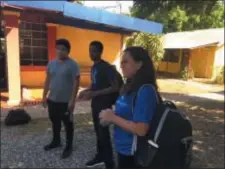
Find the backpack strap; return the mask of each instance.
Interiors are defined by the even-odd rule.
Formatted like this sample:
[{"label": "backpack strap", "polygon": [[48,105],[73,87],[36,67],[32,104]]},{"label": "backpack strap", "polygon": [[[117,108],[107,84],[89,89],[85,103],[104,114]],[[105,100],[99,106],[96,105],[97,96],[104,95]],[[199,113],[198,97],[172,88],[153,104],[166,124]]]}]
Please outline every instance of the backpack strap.
[{"label": "backpack strap", "polygon": [[156,90],[153,85],[149,84],[144,84],[144,86],[143,84],[135,95],[132,101],[132,115],[134,112],[134,108],[136,99],[138,96],[140,91],[143,87],[150,86],[154,89],[157,101],[157,104],[159,104],[163,101],[162,100],[160,96]]},{"label": "backpack strap", "polygon": [[[137,93],[135,93],[135,95],[132,101],[132,114],[134,114],[134,108],[136,99],[138,96],[141,89],[146,86],[150,86],[154,89],[156,97],[158,98],[156,98],[157,100],[157,104],[159,105],[161,101],[161,96],[160,98],[158,93],[157,95],[157,92],[154,87],[153,85],[149,84],[146,84],[142,85],[140,89],[139,89]],[[137,139],[138,139],[137,135],[134,135],[134,140],[132,146],[132,154],[136,151],[137,147]]]},{"label": "backpack strap", "polygon": [[[171,109],[170,108],[166,108],[165,111],[164,111],[162,116],[157,127],[156,132],[155,132],[153,141],[156,143],[157,143],[158,139],[159,136],[163,127],[163,126],[168,114]],[[160,98],[157,92],[154,87],[150,84],[146,84],[144,85],[140,88],[138,92],[134,97],[132,101],[132,115],[134,112],[134,108],[136,99],[138,96],[139,92],[143,87],[151,85],[155,92],[155,94],[157,98],[157,104],[159,105],[162,101],[161,96]]]},{"label": "backpack strap", "polygon": [[167,116],[170,110],[171,109],[167,108],[166,109],[163,113],[162,117],[161,117],[158,125],[156,131],[154,135],[154,139],[153,139],[155,143],[157,143],[159,135],[160,135],[162,129]]}]

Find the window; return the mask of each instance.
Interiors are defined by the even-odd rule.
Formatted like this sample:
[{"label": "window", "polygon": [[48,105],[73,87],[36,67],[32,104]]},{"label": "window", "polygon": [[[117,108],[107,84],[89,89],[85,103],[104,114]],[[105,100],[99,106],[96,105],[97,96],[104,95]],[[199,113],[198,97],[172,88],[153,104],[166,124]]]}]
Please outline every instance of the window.
[{"label": "window", "polygon": [[3,36],[5,36],[4,33],[4,21],[1,21],[0,24],[0,54],[4,54],[6,49],[5,37]]},{"label": "window", "polygon": [[165,52],[164,57],[162,61],[166,62],[170,62],[177,63],[179,62],[179,50],[165,50]]},{"label": "window", "polygon": [[48,57],[47,40],[47,27],[45,24],[41,23],[33,23],[29,22],[21,21],[19,29],[20,49],[20,64],[22,65],[39,66],[43,66],[47,65],[48,61]]}]

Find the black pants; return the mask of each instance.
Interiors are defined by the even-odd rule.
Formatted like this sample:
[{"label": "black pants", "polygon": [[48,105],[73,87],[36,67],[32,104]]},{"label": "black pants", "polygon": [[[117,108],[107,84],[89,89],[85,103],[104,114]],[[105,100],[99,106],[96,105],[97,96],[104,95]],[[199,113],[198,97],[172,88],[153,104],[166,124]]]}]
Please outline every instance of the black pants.
[{"label": "black pants", "polygon": [[134,160],[134,156],[129,156],[123,155],[118,153],[117,156],[118,165],[118,169],[136,169],[141,167],[137,167],[135,164]]},{"label": "black pants", "polygon": [[60,136],[61,126],[61,122],[63,122],[65,127],[66,133],[66,146],[72,148],[73,136],[74,130],[74,126],[73,122],[70,118],[70,114],[66,114],[66,113],[68,109],[68,103],[62,103],[54,102],[50,100],[48,100],[48,105],[49,117],[52,123],[53,138],[53,142],[57,142],[58,143],[61,141]]},{"label": "black pants", "polygon": [[111,106],[108,106],[104,105],[104,109],[102,106],[98,107],[96,107],[92,108],[92,115],[94,124],[94,128],[96,133],[97,143],[96,148],[97,146],[97,156],[99,159],[104,161],[107,168],[112,168],[115,166],[113,158],[113,152],[112,147],[110,134],[109,127],[104,127],[100,124],[99,113],[103,110],[109,108],[111,108]]}]

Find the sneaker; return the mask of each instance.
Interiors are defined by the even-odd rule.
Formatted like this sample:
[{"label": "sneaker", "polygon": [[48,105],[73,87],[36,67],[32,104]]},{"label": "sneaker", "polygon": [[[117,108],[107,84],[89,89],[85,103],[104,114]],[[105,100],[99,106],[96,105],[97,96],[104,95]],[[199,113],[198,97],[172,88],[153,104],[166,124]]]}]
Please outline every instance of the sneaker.
[{"label": "sneaker", "polygon": [[86,163],[86,167],[91,168],[91,167],[95,167],[101,165],[105,164],[104,163],[103,161],[98,158],[97,159],[97,155],[93,160],[91,160]]},{"label": "sneaker", "polygon": [[62,146],[60,145],[62,144],[58,143],[51,142],[51,143],[45,146],[44,149],[46,151],[48,151]]},{"label": "sneaker", "polygon": [[70,148],[66,147],[63,152],[61,158],[64,159],[69,157],[70,156],[71,156],[73,150],[71,149],[73,148]]}]

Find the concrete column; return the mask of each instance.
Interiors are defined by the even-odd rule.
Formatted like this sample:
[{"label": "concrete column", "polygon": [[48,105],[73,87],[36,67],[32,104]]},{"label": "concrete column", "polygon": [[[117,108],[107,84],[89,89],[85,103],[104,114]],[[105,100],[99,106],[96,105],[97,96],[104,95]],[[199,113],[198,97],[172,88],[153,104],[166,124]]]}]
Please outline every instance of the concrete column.
[{"label": "concrete column", "polygon": [[21,88],[20,69],[20,62],[19,43],[19,28],[18,30],[19,24],[19,15],[16,13],[5,13],[4,15],[6,30],[6,46],[7,56],[8,84],[8,89],[9,97],[8,104],[12,106],[18,105],[21,101]]}]

